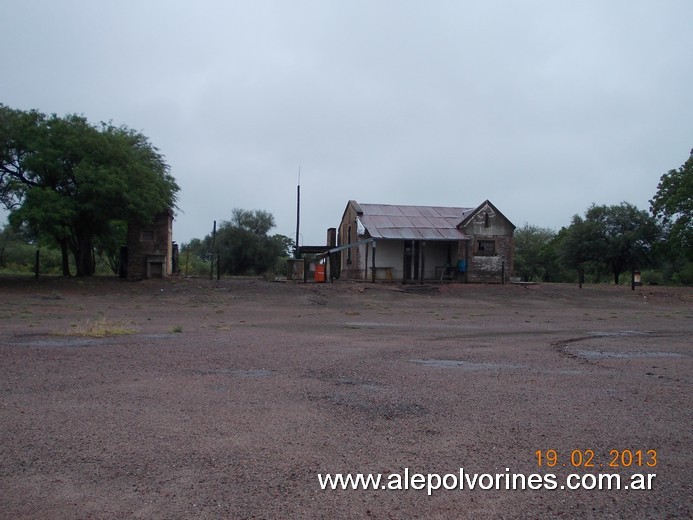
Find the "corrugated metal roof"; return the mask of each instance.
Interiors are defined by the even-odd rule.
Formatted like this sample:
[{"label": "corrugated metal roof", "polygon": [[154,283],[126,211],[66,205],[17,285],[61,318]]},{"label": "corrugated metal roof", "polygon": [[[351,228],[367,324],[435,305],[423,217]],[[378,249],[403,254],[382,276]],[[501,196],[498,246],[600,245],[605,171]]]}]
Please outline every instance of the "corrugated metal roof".
[{"label": "corrugated metal roof", "polygon": [[474,208],[445,207],[431,206],[412,206],[365,204],[358,204],[363,213],[358,217],[372,238],[391,239],[418,240],[464,240],[469,238],[456,227]]}]

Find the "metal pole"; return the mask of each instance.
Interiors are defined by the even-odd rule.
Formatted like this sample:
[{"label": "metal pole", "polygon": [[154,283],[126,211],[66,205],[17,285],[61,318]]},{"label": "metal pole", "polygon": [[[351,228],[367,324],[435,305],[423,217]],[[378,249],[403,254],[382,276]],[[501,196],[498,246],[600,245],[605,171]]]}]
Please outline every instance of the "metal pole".
[{"label": "metal pole", "polygon": [[299,183],[297,187],[297,207],[296,224],[295,247],[294,257],[297,259],[299,258],[299,241],[300,219],[300,166],[299,168]]}]

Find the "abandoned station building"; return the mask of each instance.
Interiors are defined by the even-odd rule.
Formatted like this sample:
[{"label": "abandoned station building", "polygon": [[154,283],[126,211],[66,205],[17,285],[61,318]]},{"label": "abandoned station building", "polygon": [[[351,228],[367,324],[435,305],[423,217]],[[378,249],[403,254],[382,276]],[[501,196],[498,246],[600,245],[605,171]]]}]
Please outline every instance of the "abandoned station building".
[{"label": "abandoned station building", "polygon": [[451,280],[470,282],[503,283],[513,273],[514,233],[515,227],[488,199],[475,208],[372,204],[360,204],[352,199],[347,205],[337,233],[337,245],[340,250],[339,277],[347,279],[390,280],[398,281]]}]

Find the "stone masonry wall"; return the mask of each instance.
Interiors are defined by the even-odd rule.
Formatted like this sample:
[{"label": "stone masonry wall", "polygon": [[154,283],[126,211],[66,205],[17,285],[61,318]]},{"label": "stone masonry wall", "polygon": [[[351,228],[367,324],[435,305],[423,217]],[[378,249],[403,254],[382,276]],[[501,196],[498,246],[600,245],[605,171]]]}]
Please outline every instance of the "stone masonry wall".
[{"label": "stone masonry wall", "polygon": [[147,277],[147,267],[150,260],[162,259],[161,272],[153,271],[154,276],[166,276],[171,274],[172,266],[172,215],[165,213],[156,216],[153,223],[145,226],[134,224],[128,225],[127,244],[128,248],[127,269],[127,278],[131,280],[139,280]]}]

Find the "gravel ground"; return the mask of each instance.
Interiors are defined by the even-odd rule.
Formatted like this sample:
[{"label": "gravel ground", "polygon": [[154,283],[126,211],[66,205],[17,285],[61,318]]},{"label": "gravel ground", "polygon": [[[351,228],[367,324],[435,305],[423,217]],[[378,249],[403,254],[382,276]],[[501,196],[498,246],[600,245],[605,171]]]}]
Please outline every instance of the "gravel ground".
[{"label": "gravel ground", "polygon": [[[693,289],[687,288],[588,286],[549,285],[451,285],[428,287],[360,283],[298,284],[242,279],[216,281],[175,279],[130,283],[113,280],[0,279],[0,519],[344,518],[404,519],[499,518],[691,518],[692,381]],[[459,474],[461,467],[468,474],[514,475],[555,474],[558,489],[437,489],[429,496],[426,489],[321,490],[318,473],[382,473],[384,483],[397,483],[393,474]],[[633,473],[650,474],[651,490],[560,490],[569,474],[616,473],[627,483]],[[87,336],[88,324],[128,334]],[[557,466],[546,466],[548,450],[556,450]],[[538,467],[536,450],[542,450],[544,466]],[[616,456],[621,467],[608,467]]]}]

